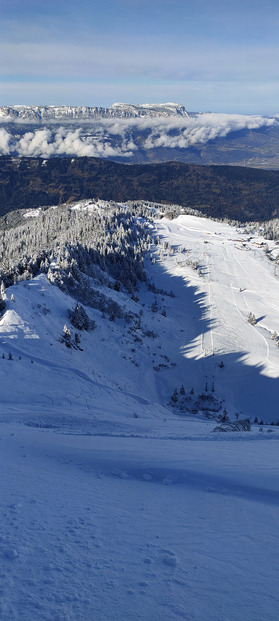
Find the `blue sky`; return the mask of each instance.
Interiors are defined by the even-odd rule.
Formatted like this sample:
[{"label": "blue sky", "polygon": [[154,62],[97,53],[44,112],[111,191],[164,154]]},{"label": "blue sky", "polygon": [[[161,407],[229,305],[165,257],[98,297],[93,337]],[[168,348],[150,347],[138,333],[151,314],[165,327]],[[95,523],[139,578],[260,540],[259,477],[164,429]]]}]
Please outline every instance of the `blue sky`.
[{"label": "blue sky", "polygon": [[273,0],[150,0],[50,0],[0,0],[0,105],[25,104],[56,104],[109,106],[116,101],[136,103],[174,101],[180,102],[189,110],[204,111],[272,114],[279,113],[279,0]]}]

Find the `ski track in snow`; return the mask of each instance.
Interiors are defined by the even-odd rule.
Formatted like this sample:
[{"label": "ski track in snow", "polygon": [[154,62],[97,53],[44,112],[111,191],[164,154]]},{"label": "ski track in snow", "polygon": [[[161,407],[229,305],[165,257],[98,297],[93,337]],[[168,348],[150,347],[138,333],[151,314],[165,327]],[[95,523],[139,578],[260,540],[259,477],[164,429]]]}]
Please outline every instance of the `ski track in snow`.
[{"label": "ski track in snow", "polygon": [[[96,331],[82,335],[82,351],[68,350],[58,341],[73,301],[41,276],[26,284],[21,283],[7,290],[9,313],[0,322],[0,369],[1,391],[0,418],[0,615],[1,621],[213,621],[277,621],[279,613],[278,582],[278,526],[279,504],[278,454],[279,427],[253,425],[250,432],[212,433],[217,421],[176,411],[167,404],[175,387],[195,388],[195,395],[204,390],[205,381],[214,381],[216,394],[233,416],[236,410],[245,416],[266,418],[267,422],[278,419],[279,349],[270,337],[277,328],[279,285],[270,262],[248,236],[227,225],[187,215],[174,220],[158,220],[155,232],[177,249],[153,265],[147,258],[146,268],[158,288],[175,291],[175,297],[157,294],[159,306],[166,309],[166,316],[150,311],[155,295],[141,287],[139,306],[127,298],[127,309],[142,309],[145,328],[159,335],[153,339],[142,336],[138,345],[121,322],[102,321],[97,311],[88,309],[96,323]],[[201,276],[187,263],[188,257],[201,265]],[[52,310],[46,316],[38,309],[42,294],[44,304]],[[255,327],[247,323],[248,312],[253,311],[258,321]],[[16,302],[9,301],[12,292]]]}]

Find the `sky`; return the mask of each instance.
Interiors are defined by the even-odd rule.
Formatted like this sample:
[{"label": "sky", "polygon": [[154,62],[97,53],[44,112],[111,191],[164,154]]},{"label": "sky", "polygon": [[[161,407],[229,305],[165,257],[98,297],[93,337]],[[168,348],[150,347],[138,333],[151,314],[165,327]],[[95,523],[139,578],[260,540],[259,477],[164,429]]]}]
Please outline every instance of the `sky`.
[{"label": "sky", "polygon": [[55,104],[98,106],[109,107],[113,102],[146,103],[173,101],[181,103],[190,111],[256,114],[279,114],[279,0],[142,0],[23,0],[0,0],[0,106],[20,104],[30,105]]}]

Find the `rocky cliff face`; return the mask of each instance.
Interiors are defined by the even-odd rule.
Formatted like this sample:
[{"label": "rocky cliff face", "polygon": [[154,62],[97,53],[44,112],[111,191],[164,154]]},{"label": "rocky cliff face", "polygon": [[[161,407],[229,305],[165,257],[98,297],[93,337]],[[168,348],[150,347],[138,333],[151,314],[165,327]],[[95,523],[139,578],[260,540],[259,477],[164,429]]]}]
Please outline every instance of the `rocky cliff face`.
[{"label": "rocky cliff face", "polygon": [[187,117],[188,115],[183,105],[175,103],[155,104],[146,104],[138,105],[130,104],[114,103],[108,110],[109,116],[126,118],[133,117],[167,117],[178,116]]},{"label": "rocky cliff face", "polygon": [[188,115],[183,105],[174,103],[158,104],[147,104],[137,105],[131,104],[115,103],[110,108],[79,106],[80,107],[66,106],[9,106],[0,108],[0,119],[13,122],[27,121],[31,122],[44,122],[44,123],[57,121],[61,122],[68,121],[87,121],[92,119],[105,118],[116,118],[169,117],[178,116],[186,117]]}]

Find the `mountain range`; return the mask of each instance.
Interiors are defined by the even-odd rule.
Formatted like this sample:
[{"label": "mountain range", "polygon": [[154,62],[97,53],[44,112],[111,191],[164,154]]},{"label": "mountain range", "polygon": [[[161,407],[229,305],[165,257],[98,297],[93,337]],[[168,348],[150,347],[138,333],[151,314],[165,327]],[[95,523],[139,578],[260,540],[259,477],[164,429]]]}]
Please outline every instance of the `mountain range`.
[{"label": "mountain range", "polygon": [[22,120],[49,122],[78,120],[85,121],[89,121],[95,118],[146,118],[177,116],[187,117],[188,115],[183,105],[175,103],[155,104],[145,104],[139,105],[135,104],[115,103],[110,108],[99,107],[77,106],[24,106],[24,105],[0,107],[0,118],[10,122],[14,122]]},{"label": "mountain range", "polygon": [[108,108],[93,107],[49,106],[8,106],[0,108],[0,154],[4,155],[48,158],[52,157],[75,156],[100,157],[120,162],[135,163],[156,163],[168,161],[177,161],[198,164],[236,165],[274,169],[279,168],[279,123],[277,115],[273,116],[189,112],[183,105],[175,103],[138,105],[117,103]]}]

